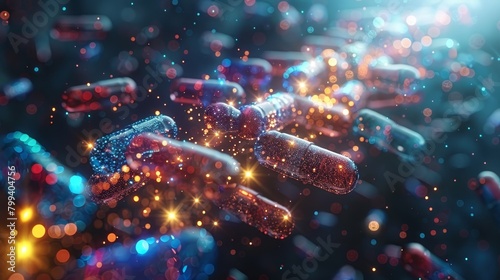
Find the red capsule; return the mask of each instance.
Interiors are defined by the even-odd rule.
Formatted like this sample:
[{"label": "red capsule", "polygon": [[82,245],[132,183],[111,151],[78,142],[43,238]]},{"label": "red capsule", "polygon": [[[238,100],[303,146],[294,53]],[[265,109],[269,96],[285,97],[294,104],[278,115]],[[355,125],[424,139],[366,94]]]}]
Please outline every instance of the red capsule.
[{"label": "red capsule", "polygon": [[290,235],[294,227],[294,223],[290,211],[283,206],[264,197],[255,191],[240,185],[235,188],[226,188],[219,199],[213,202],[218,206],[236,216],[245,223],[256,228],[261,232],[277,239],[283,239]]},{"label": "red capsule", "polygon": [[312,143],[288,134],[282,133],[275,131],[270,131],[262,134],[255,143],[254,153],[260,164],[279,173],[286,175],[305,184],[311,184],[323,190],[337,194],[346,194],[352,191],[356,185],[359,176],[357,166],[349,158],[317,146]]},{"label": "red capsule", "polygon": [[303,63],[312,59],[313,57],[307,53],[301,52],[289,52],[271,51],[267,51],[263,53],[263,58],[267,60],[271,64],[272,68],[271,75],[275,77],[281,77],[286,70],[291,67]]},{"label": "red capsule", "polygon": [[83,16],[62,16],[58,17],[51,32],[52,38],[62,41],[75,41],[98,40],[103,40],[106,36],[107,32],[111,30],[112,24],[110,20],[107,16],[97,15],[87,15]]},{"label": "red capsule", "polygon": [[233,82],[213,79],[207,80],[187,78],[180,78],[172,82],[170,89],[171,93],[170,97],[173,102],[203,106],[207,106],[210,104],[218,102],[226,102],[234,104],[244,104],[246,95],[242,87],[238,84]]},{"label": "red capsule", "polygon": [[63,101],[62,106],[69,112],[86,112],[98,110],[111,107],[119,103],[125,103],[123,104],[133,103],[136,98],[136,84],[132,79],[125,77],[99,81],[95,83],[84,85],[75,86],[68,89],[62,96]]}]

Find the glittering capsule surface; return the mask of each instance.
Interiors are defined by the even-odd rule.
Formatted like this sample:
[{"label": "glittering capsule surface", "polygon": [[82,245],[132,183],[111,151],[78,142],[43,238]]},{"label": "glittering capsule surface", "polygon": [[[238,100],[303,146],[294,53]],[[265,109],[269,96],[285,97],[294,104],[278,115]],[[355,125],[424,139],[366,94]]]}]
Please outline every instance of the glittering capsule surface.
[{"label": "glittering capsule surface", "polygon": [[231,102],[235,104],[241,104],[245,103],[246,94],[243,88],[238,83],[222,80],[211,79],[207,80],[187,78],[180,78],[173,81],[170,88],[170,97],[172,101],[179,103],[189,104],[201,106],[207,106],[210,104],[218,102]]},{"label": "glittering capsule surface", "polygon": [[148,181],[148,178],[146,178],[137,172],[130,172],[130,170],[120,172],[116,172],[105,174],[94,174],[89,178],[87,186],[87,191],[90,198],[98,204],[108,204],[110,205],[115,204],[121,200],[126,196],[134,192],[145,185]]},{"label": "glittering capsule surface", "polygon": [[240,108],[241,114],[239,124],[239,136],[246,139],[254,139],[263,132],[273,129],[279,130],[294,120],[294,109],[295,105],[294,98],[292,95],[285,93],[278,93],[271,96],[262,102]]},{"label": "glittering capsule surface", "polygon": [[69,112],[85,112],[94,111],[114,106],[120,103],[126,104],[133,103],[137,97],[136,94],[137,87],[135,82],[129,78],[126,77],[122,78],[117,78],[95,82],[90,84],[71,87],[64,92],[62,96],[62,106]]},{"label": "glittering capsule surface", "polygon": [[283,206],[264,197],[255,191],[243,186],[239,185],[234,188],[226,188],[220,199],[214,202],[219,207],[235,215],[247,224],[256,228],[263,233],[277,239],[283,239],[290,235],[294,227],[294,223],[290,211]]},{"label": "glittering capsule surface", "polygon": [[208,148],[190,143],[175,140],[151,133],[146,133],[135,136],[130,142],[130,144],[125,154],[127,162],[131,169],[142,172],[147,177],[154,179],[159,182],[169,180],[171,175],[176,174],[182,171],[183,177],[198,176],[203,176],[205,181],[214,182],[221,185],[233,183],[239,178],[240,169],[240,165],[235,159],[228,155]]},{"label": "glittering capsule surface", "polygon": [[359,176],[357,167],[351,160],[346,157],[341,155],[317,146],[312,143],[285,133],[280,133],[276,131],[271,131],[261,134],[255,144],[254,152],[256,157],[261,165],[297,180],[301,181],[305,184],[311,184],[323,190],[337,194],[346,194],[352,191],[356,185]]},{"label": "glittering capsule surface", "polygon": [[137,135],[146,132],[150,132],[174,138],[177,136],[177,127],[174,121],[170,117],[162,115],[157,116],[152,116],[138,121],[128,126],[121,130],[112,133],[96,140],[93,148],[90,153],[90,162],[95,173],[104,174],[114,172],[119,172],[122,170],[122,166],[126,164],[126,161],[124,153],[129,145],[132,138]]},{"label": "glittering capsule surface", "polygon": [[369,143],[376,145],[379,149],[386,150],[397,155],[406,160],[412,161],[418,160],[419,154],[421,154],[425,147],[425,139],[418,133],[396,123],[387,117],[369,109],[363,109],[358,112],[353,125],[353,132],[366,138]]},{"label": "glittering capsule surface", "polygon": [[342,106],[330,106],[305,98],[292,94],[279,92],[270,96],[264,101],[250,105],[243,106],[239,109],[223,103],[218,103],[210,105],[206,108],[204,117],[207,128],[211,131],[224,133],[233,132],[237,132],[240,137],[249,140],[255,139],[263,132],[271,130],[279,130],[291,123],[296,122],[304,126],[308,129],[312,129],[321,132],[325,135],[330,137],[346,135],[351,124],[351,116],[346,108]]},{"label": "glittering capsule surface", "polygon": [[58,16],[51,31],[52,38],[62,41],[75,41],[98,40],[104,39],[112,27],[112,22],[107,16],[99,15],[85,15],[81,16]]}]

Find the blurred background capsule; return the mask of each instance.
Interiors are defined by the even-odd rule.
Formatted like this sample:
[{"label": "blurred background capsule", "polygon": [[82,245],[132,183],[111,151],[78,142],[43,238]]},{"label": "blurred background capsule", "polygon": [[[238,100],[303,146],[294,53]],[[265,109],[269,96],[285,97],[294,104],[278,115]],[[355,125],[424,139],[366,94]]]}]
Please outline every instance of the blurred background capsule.
[{"label": "blurred background capsule", "polygon": [[19,78],[21,79],[14,80],[4,85],[2,91],[0,91],[0,105],[5,105],[12,99],[23,99],[29,92],[33,90],[33,84],[29,79],[25,78]]},{"label": "blurred background capsule", "polygon": [[175,80],[171,83],[170,92],[171,92],[170,97],[172,101],[179,103],[196,105],[205,107],[212,103],[221,102],[225,102],[237,105],[246,103],[246,94],[243,88],[238,84],[230,81],[210,79],[206,80],[187,78],[180,78]]},{"label": "blurred background capsule", "polygon": [[83,15],[81,16],[59,16],[57,17],[51,32],[52,39],[53,38],[60,41],[77,41],[98,40],[102,40],[106,38],[107,33],[111,30],[112,26],[111,20],[106,15]]},{"label": "blurred background capsule", "polygon": [[446,279],[458,280],[463,278],[453,271],[450,265],[435,256],[420,244],[416,243],[410,243],[402,247],[401,252],[401,261],[403,266],[412,276],[431,280]]},{"label": "blurred background capsule", "polygon": [[126,104],[133,103],[137,97],[136,94],[137,85],[132,79],[125,77],[99,81],[94,83],[71,87],[64,92],[62,96],[63,101],[62,106],[69,112],[89,112],[111,107],[120,104]]},{"label": "blurred background capsule", "polygon": [[224,59],[219,69],[219,78],[238,83],[240,85],[248,92],[258,92],[265,91],[268,89],[271,79],[272,65],[266,60],[259,58],[249,58],[244,60],[232,59],[234,60]]},{"label": "blurred background capsule", "polygon": [[500,179],[496,173],[489,171],[484,171],[478,174],[478,183],[479,183],[475,189],[476,192],[480,197],[482,201],[492,214],[497,222],[500,222]]},{"label": "blurred background capsule", "polygon": [[298,65],[309,60],[313,58],[312,56],[308,54],[303,52],[289,51],[265,51],[261,56],[270,63],[272,67],[271,75],[274,77],[282,77],[283,73],[289,68],[293,66]]},{"label": "blurred background capsule", "polygon": [[405,127],[397,124],[389,118],[369,109],[363,109],[358,112],[353,125],[353,132],[358,135],[365,137],[367,142],[375,145],[380,149],[388,151],[397,155],[403,159],[411,161],[415,161],[419,159],[425,144],[425,140],[420,134]]}]

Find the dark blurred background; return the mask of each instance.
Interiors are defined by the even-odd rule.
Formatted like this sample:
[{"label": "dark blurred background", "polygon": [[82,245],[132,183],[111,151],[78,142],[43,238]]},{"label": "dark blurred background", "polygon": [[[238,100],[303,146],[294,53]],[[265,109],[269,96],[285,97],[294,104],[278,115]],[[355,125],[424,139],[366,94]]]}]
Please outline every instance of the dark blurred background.
[{"label": "dark blurred background", "polygon": [[[498,279],[500,258],[499,224],[470,187],[470,180],[483,170],[500,171],[499,132],[485,133],[484,123],[500,104],[497,94],[500,78],[498,74],[500,17],[490,1],[447,1],[451,12],[451,23],[441,29],[438,37],[451,38],[459,42],[462,51],[481,50],[491,55],[488,66],[477,65],[475,84],[461,88],[462,99],[474,96],[475,86],[488,88],[490,96],[469,107],[470,113],[458,113],[458,128],[448,131],[444,142],[435,142],[435,150],[402,181],[390,188],[384,176],[388,171],[399,175],[402,162],[395,155],[383,152],[351,135],[342,139],[319,136],[312,140],[318,145],[336,151],[347,150],[356,145],[364,154],[364,159],[357,163],[361,180],[355,191],[347,195],[337,196],[280,176],[258,165],[250,153],[235,156],[246,169],[254,165],[255,182],[248,185],[267,197],[289,207],[297,224],[293,235],[283,240],[275,240],[242,223],[221,222],[215,227],[210,224],[205,227],[218,244],[212,279],[225,279],[231,275],[237,280],[234,268],[250,279],[279,279],[294,265],[301,266],[307,253],[298,248],[306,246],[303,237],[318,246],[317,238],[330,239],[339,245],[327,259],[302,278],[296,275],[284,279],[333,279],[344,265],[348,265],[358,271],[358,279],[414,279],[404,269],[396,257],[397,247],[412,242],[419,242],[466,279]],[[32,82],[33,90],[21,98],[9,100],[0,106],[0,137],[17,129],[33,137],[58,160],[87,179],[92,173],[84,146],[100,135],[93,134],[105,117],[111,120],[114,130],[158,112],[173,117],[180,128],[179,139],[202,143],[203,133],[202,108],[195,108],[194,113],[186,114],[192,107],[173,103],[170,99],[169,87],[171,79],[160,73],[161,80],[149,79],[154,86],[146,99],[126,109],[116,111],[105,109],[78,115],[68,114],[61,105],[61,95],[68,87],[116,77],[129,76],[141,85],[149,66],[153,68],[172,62],[183,69],[179,76],[198,78],[217,76],[216,70],[223,58],[240,58],[249,52],[248,57],[260,57],[264,51],[299,51],[306,35],[321,35],[350,9],[377,9],[392,16],[406,15],[423,7],[436,8],[441,1],[301,1],[220,0],[216,1],[69,1],[65,4],[56,3],[60,10],[27,39],[14,48],[8,34],[23,34],[24,18],[30,19],[43,8],[35,1],[7,1],[0,2],[0,11],[8,11],[11,15],[0,26],[0,87],[24,76]],[[448,78],[437,75],[428,84],[419,104],[376,109],[381,113],[431,139],[432,124],[423,114],[425,108],[432,109],[432,119],[441,119],[453,98],[441,90],[441,82]],[[54,21],[62,15],[105,15],[112,21],[112,28],[103,40],[69,41],[56,40],[49,35]],[[234,38],[234,47],[221,48],[219,57],[202,39],[206,32],[224,33]],[[95,228],[89,225],[84,232],[92,236],[91,247],[98,248],[109,233],[105,228]],[[383,218],[377,231],[371,231],[368,226],[369,212],[375,209],[381,210]],[[129,198],[114,209],[100,208],[101,212],[116,212],[135,207]],[[141,41],[140,33],[152,25],[156,34]],[[150,230],[144,230],[141,234],[157,235],[159,226],[153,223]],[[212,220],[222,220],[223,214],[211,207]],[[280,29],[280,21],[289,19],[290,27],[286,30]],[[460,21],[463,11],[465,6],[471,21]],[[100,50],[91,56],[89,47],[92,41]],[[288,14],[278,11],[283,2],[288,5]],[[325,12],[323,20],[315,21],[313,14]],[[44,41],[50,50],[50,57],[43,53]],[[151,189],[138,191],[138,196],[146,196]],[[243,141],[236,145],[252,147],[253,143]],[[196,224],[197,217],[190,217],[186,223]],[[79,250],[73,250],[72,258],[79,259]],[[213,4],[220,10],[215,14],[209,9]],[[68,266],[63,278],[71,274],[72,267]],[[41,269],[51,276],[51,266]],[[19,200],[19,209],[30,202]],[[276,91],[281,90],[278,83],[273,84]]]}]

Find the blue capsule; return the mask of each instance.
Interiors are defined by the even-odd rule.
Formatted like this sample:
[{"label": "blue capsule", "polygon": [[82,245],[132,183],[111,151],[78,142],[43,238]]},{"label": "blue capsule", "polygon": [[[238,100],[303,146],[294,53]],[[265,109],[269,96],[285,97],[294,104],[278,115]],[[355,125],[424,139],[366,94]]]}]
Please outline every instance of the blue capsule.
[{"label": "blue capsule", "polygon": [[366,138],[366,141],[377,146],[380,150],[386,150],[397,155],[406,160],[413,161],[419,160],[418,159],[419,154],[421,154],[425,147],[425,140],[420,134],[396,123],[387,117],[369,109],[361,109],[358,113],[354,121],[353,128],[354,133],[355,133]]},{"label": "blue capsule", "polygon": [[122,166],[126,164],[126,159],[124,153],[129,145],[133,137],[144,132],[151,132],[168,137],[175,138],[177,135],[177,127],[175,123],[170,117],[162,115],[145,118],[136,122],[120,130],[96,140],[93,148],[90,153],[90,162],[94,171],[99,174],[105,174],[115,172],[119,172],[122,170]]},{"label": "blue capsule", "polygon": [[286,91],[291,92],[301,93],[308,91],[317,87],[326,80],[328,73],[327,68],[322,56],[317,57],[299,65],[293,66],[286,70],[283,75],[283,87]]},{"label": "blue capsule", "polygon": [[29,79],[25,78],[22,78],[15,80],[3,86],[3,90],[0,91],[0,105],[4,105],[8,103],[9,100],[16,98],[21,98],[23,97],[29,92],[33,89],[33,85],[31,81]]},{"label": "blue capsule", "polygon": [[242,60],[225,60],[219,68],[220,78],[240,84],[243,88],[252,90],[253,91],[263,91],[267,90],[271,79],[272,65],[267,61],[260,58],[250,58],[244,61]]}]

